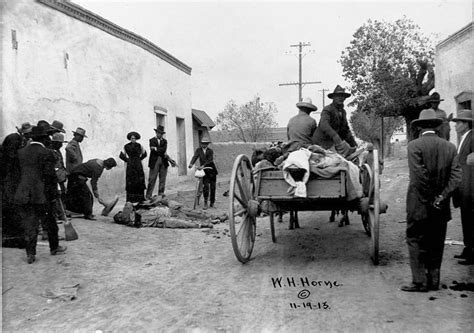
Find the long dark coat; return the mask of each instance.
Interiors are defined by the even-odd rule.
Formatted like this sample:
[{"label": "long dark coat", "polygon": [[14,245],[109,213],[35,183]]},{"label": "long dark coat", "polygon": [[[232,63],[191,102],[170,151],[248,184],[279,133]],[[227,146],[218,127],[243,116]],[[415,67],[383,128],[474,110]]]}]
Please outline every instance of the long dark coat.
[{"label": "long dark coat", "polygon": [[14,197],[15,204],[20,205],[41,205],[56,198],[56,188],[57,180],[54,168],[55,160],[52,152],[39,143],[33,142],[18,151],[18,156],[21,174],[19,184]]},{"label": "long dark coat", "polygon": [[134,143],[130,142],[124,146],[123,150],[119,156],[126,164],[126,182],[127,202],[136,202],[144,200],[144,191],[146,187],[145,182],[145,177],[142,164],[142,160],[147,156],[147,153],[139,143]]},{"label": "long dark coat", "polygon": [[469,154],[474,152],[474,143],[471,130],[467,135],[460,148],[458,156],[460,165],[462,170],[462,181],[459,187],[460,193],[462,198],[460,204],[469,207],[474,207],[474,166],[467,165],[466,161]]},{"label": "long dark coat", "polygon": [[461,169],[458,162],[456,154],[456,147],[451,143],[439,137],[434,133],[422,135],[408,144],[409,182],[406,207],[407,211],[407,220],[417,221],[429,218],[431,214],[435,214],[438,219],[448,221],[451,219],[450,205],[450,200],[444,200],[440,210],[436,210],[432,208],[432,203],[439,194],[448,199],[461,180]]}]

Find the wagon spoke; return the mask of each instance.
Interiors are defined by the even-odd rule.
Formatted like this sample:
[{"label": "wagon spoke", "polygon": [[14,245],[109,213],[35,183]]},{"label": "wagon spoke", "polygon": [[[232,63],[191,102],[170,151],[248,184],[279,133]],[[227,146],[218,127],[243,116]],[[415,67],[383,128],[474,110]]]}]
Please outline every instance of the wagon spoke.
[{"label": "wagon spoke", "polygon": [[241,198],[236,194],[238,193],[234,193],[234,198],[237,199],[238,202],[244,207],[248,206],[247,205],[246,202],[243,201],[242,198]]},{"label": "wagon spoke", "polygon": [[247,211],[244,207],[243,209],[239,210],[234,213],[234,216],[242,216],[242,214],[243,214]]},{"label": "wagon spoke", "polygon": [[[251,193],[249,191],[249,187],[246,180],[250,181],[251,177],[251,176],[248,171],[247,165],[244,165],[244,161],[242,161],[241,164],[241,168],[242,172],[241,177],[242,175],[242,186],[245,194]],[[251,198],[246,198],[249,199]]]},{"label": "wagon spoke", "polygon": [[244,189],[242,183],[241,179],[239,177],[235,177],[237,178],[235,179],[240,192],[241,197],[242,195],[241,201],[242,199],[245,203],[242,202],[242,203],[245,207],[249,199],[246,197],[247,193]]}]

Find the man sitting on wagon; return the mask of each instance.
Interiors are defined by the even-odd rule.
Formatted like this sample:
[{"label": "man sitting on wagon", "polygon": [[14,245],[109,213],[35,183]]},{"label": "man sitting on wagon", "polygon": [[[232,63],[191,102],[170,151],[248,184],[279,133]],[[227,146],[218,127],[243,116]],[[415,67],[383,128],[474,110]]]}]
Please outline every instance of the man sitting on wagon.
[{"label": "man sitting on wagon", "polygon": [[344,106],[345,99],[350,96],[341,86],[337,85],[333,92],[327,95],[330,99],[334,99],[332,103],[324,107],[319,124],[312,138],[312,142],[326,149],[334,150],[342,156],[347,157],[355,152],[357,145],[349,127]]},{"label": "man sitting on wagon", "polygon": [[317,124],[315,119],[310,116],[311,112],[317,111],[317,107],[313,104],[311,98],[305,98],[304,101],[298,102],[296,105],[299,110],[298,114],[291,118],[288,123],[287,128],[287,135],[288,141],[293,142],[297,142],[302,143],[304,147],[306,147],[312,144],[312,137],[317,128]]}]

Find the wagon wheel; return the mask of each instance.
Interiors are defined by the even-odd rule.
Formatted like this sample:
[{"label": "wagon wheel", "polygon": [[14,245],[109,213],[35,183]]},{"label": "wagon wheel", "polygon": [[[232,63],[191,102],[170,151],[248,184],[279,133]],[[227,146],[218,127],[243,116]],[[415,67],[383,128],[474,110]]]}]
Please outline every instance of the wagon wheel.
[{"label": "wagon wheel", "polygon": [[380,192],[379,171],[379,167],[378,150],[374,150],[373,153],[374,160],[373,167],[373,192],[370,198],[369,203],[369,218],[371,234],[371,256],[373,261],[376,266],[379,262],[379,229],[380,207]]},{"label": "wagon wheel", "polygon": [[229,197],[229,217],[230,231],[233,249],[236,256],[240,262],[245,263],[250,260],[255,240],[256,232],[256,218],[258,210],[258,203],[255,199],[254,189],[255,189],[251,163],[247,156],[243,155],[239,155],[236,159],[234,163],[230,180]]},{"label": "wagon wheel", "polygon": [[[363,197],[369,199],[369,203],[373,202],[373,196],[374,192],[373,183],[374,185],[373,178],[373,172],[371,168],[368,164],[363,164],[360,171],[361,181],[363,192]],[[369,213],[367,212],[365,213],[361,213],[361,217],[362,221],[366,234],[370,237],[371,233],[369,217]]]}]

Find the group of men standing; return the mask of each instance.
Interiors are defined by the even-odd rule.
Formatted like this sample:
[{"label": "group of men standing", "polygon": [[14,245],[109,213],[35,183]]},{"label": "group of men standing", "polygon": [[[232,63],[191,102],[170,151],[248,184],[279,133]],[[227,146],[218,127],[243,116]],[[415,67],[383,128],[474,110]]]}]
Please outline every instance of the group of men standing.
[{"label": "group of men standing", "polygon": [[[94,176],[98,179],[104,168],[109,169],[116,165],[115,160],[111,158],[104,161],[96,159],[83,163],[80,144],[85,136],[85,129],[79,128],[73,132],[74,137],[66,147],[66,165],[60,150],[65,142],[64,137],[65,130],[62,122],[55,120],[50,124],[44,120],[40,120],[35,127],[28,123],[24,123],[16,132],[6,136],[1,146],[1,177],[3,237],[2,242],[4,246],[26,247],[27,262],[31,264],[36,260],[36,246],[40,226],[46,231],[51,255],[65,253],[66,247],[59,246],[58,221],[66,219],[63,200],[69,210],[77,212],[85,212],[85,217],[92,218],[92,203],[87,204],[91,212],[81,211],[77,208],[82,199],[76,190],[79,186],[77,180],[82,178],[81,182],[87,191],[83,197],[91,193],[83,180]],[[95,185],[94,194],[98,193]]]}]

